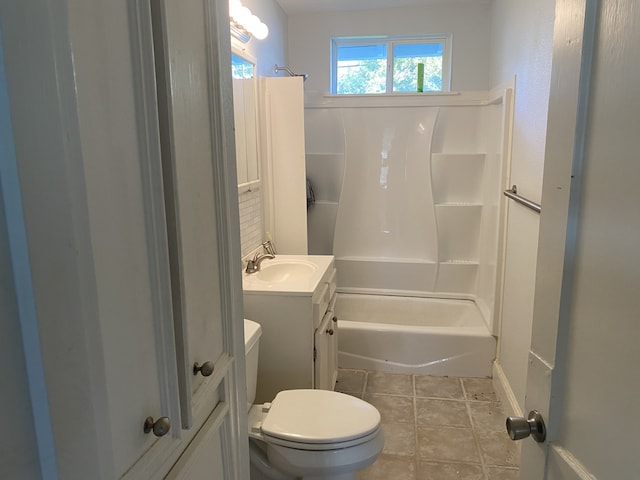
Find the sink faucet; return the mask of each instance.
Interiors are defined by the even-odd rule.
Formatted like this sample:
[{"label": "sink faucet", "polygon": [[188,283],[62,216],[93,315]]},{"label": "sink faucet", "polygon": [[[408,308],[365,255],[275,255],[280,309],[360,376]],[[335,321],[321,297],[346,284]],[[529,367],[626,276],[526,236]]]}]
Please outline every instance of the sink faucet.
[{"label": "sink faucet", "polygon": [[255,254],[253,259],[248,261],[245,271],[248,274],[257,273],[260,269],[261,263],[266,259],[274,259],[275,255],[269,253],[261,254],[259,252]]},{"label": "sink faucet", "polygon": [[268,254],[275,255],[276,255],[276,251],[275,246],[270,240],[268,240],[264,242],[263,241],[262,245],[264,252]]}]

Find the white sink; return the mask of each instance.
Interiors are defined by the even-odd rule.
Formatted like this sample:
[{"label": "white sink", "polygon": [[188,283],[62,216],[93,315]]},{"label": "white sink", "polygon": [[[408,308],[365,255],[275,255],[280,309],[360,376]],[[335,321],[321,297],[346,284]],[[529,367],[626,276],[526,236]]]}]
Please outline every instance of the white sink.
[{"label": "white sink", "polygon": [[315,264],[302,260],[286,259],[282,260],[277,258],[270,260],[268,259],[263,261],[260,270],[250,275],[257,280],[270,283],[305,281],[319,269]]},{"label": "white sink", "polygon": [[260,271],[249,274],[243,271],[243,288],[245,293],[253,293],[268,292],[277,293],[288,292],[294,294],[302,294],[314,291],[333,260],[333,256],[301,255],[276,255],[275,259],[264,259],[261,263]]}]

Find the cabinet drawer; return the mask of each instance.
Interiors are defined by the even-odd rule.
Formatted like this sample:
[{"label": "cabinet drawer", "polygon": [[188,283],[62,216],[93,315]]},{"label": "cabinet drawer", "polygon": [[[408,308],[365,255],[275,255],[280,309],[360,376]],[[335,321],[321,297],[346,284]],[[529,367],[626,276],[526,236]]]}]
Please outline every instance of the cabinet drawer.
[{"label": "cabinet drawer", "polygon": [[331,312],[333,316],[334,314],[335,316],[335,306],[337,299],[337,294],[334,292],[335,293],[331,294],[327,310]]},{"label": "cabinet drawer", "polygon": [[333,269],[328,281],[329,287],[329,298],[333,297],[336,291],[337,285],[337,270]]},{"label": "cabinet drawer", "polygon": [[320,289],[320,293],[316,299],[314,299],[313,308],[313,328],[316,329],[320,324],[324,316],[327,311],[329,304],[330,297],[329,292],[329,284],[325,283]]}]

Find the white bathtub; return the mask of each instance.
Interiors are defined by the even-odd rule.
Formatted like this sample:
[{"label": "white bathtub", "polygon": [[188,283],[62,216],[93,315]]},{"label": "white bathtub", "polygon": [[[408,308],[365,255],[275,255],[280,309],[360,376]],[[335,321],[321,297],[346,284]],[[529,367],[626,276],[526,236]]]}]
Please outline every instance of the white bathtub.
[{"label": "white bathtub", "polygon": [[489,332],[480,312],[473,301],[412,297],[401,297],[359,294],[338,294],[335,310],[338,320],[339,342],[339,367],[404,373],[477,377],[490,376],[496,349],[496,340]]}]

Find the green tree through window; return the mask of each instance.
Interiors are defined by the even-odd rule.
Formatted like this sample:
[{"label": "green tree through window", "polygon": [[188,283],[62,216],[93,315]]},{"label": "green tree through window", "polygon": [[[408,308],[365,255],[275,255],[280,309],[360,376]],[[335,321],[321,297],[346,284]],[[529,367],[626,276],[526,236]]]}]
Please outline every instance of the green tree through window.
[{"label": "green tree through window", "polygon": [[332,93],[341,94],[375,94],[397,92],[416,92],[418,88],[418,63],[424,64],[423,91],[449,91],[450,53],[450,36],[424,36],[422,37],[341,37],[332,39]]}]

